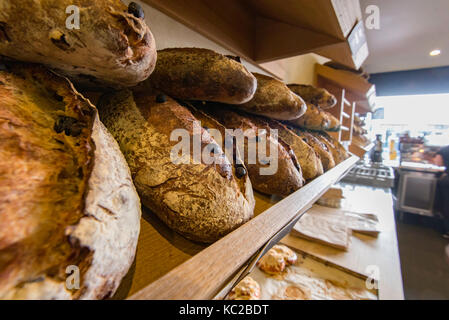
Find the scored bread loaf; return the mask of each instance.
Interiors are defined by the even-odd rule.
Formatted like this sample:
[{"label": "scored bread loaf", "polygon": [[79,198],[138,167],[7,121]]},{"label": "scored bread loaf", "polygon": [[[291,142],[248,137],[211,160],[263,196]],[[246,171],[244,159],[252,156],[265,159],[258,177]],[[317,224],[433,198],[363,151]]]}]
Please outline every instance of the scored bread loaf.
[{"label": "scored bread loaf", "polygon": [[297,119],[288,121],[286,122],[294,126],[311,130],[329,130],[331,123],[331,118],[324,113],[320,108],[312,104],[308,103],[307,106],[307,110],[305,114],[301,117]]},{"label": "scored bread loaf", "polygon": [[[269,128],[265,126],[258,126],[250,115],[242,114],[230,109],[227,110],[220,105],[214,104],[208,104],[202,110],[215,119],[228,129],[235,130],[241,129],[244,135],[244,144],[239,147],[243,152],[242,156],[249,173],[252,185],[254,189],[262,193],[269,195],[287,196],[301,188],[304,183],[301,169],[293,152],[290,147],[281,140],[277,140],[269,135]],[[277,166],[270,162],[257,156],[255,163],[249,163],[249,141],[256,143],[257,154],[259,154],[259,137],[263,131],[267,132],[266,147],[265,154],[270,157],[269,149],[277,150],[277,158],[273,160],[277,162]],[[278,169],[274,172],[266,175],[261,173],[261,169],[270,167],[273,165]]]},{"label": "scored bread loaf", "polygon": [[143,83],[139,85],[144,92],[149,87],[158,89],[176,99],[188,100],[211,101],[233,104],[241,104],[247,102],[252,99],[257,87],[257,80],[243,65],[234,59],[207,49],[193,48],[171,48],[158,51],[158,59],[155,70],[149,79]]},{"label": "scored bread loaf", "polygon": [[310,146],[300,137],[294,132],[281,123],[277,121],[273,120],[267,120],[270,128],[278,130],[279,136],[285,142],[290,145],[294,152],[302,169],[303,176],[306,181],[309,181],[323,174],[324,172],[323,166],[320,157],[311,146]]},{"label": "scored bread loaf", "polygon": [[313,86],[309,85],[293,84],[289,84],[288,86],[291,90],[302,98],[306,102],[314,105],[319,107],[323,109],[328,109],[333,107],[337,104],[337,100],[335,96],[331,94],[325,89],[321,88],[317,88]]},{"label": "scored bread loaf", "polygon": [[[99,299],[112,296],[133,262],[140,228],[140,202],[132,182],[128,166],[115,141],[99,120],[96,109],[76,91],[68,81],[38,66],[8,63],[5,71],[0,71],[0,266],[0,299]],[[67,278],[75,269],[79,271],[80,280],[78,290],[66,287]]]},{"label": "scored bread loaf", "polygon": [[246,112],[253,114],[260,115],[279,120],[293,120],[302,116],[306,111],[306,105],[302,99],[291,91],[284,83],[271,77],[256,73],[253,73],[257,80],[257,89],[253,99],[246,103],[236,106],[238,108]]},{"label": "scored bread loaf", "polygon": [[334,132],[338,132],[341,128],[341,124],[339,120],[329,112],[322,112],[324,113],[324,117],[328,119],[328,122],[329,124],[325,131]]},{"label": "scored bread loaf", "polygon": [[344,147],[338,140],[331,137],[331,136],[324,132],[311,132],[311,134],[327,146],[333,157],[336,164],[336,165],[340,163],[349,158],[349,155]]},{"label": "scored bread loaf", "polygon": [[[133,86],[147,78],[153,70],[156,62],[156,48],[153,36],[143,18],[141,8],[137,11],[135,2],[130,8],[126,6],[119,0],[98,0],[94,1],[78,0],[0,0],[0,55],[22,61],[41,63],[58,70],[84,86],[97,86],[126,87]],[[79,10],[79,28],[72,28],[71,24],[76,22],[76,10]],[[71,29],[66,26],[68,22]]]},{"label": "scored bread loaf", "polygon": [[[252,218],[255,203],[250,182],[247,173],[235,177],[231,164],[215,140],[198,123],[197,119],[185,108],[169,97],[151,91],[145,92],[133,92],[128,89],[104,95],[99,102],[100,115],[103,122],[118,142],[129,164],[134,181],[143,203],[148,208],[173,230],[192,240],[207,243],[216,241]],[[210,147],[209,152],[215,154],[218,161],[207,165],[202,157],[196,160],[190,150],[179,157],[175,147],[178,145],[177,134],[187,134],[189,146],[191,146],[191,138],[200,139],[201,152]]]},{"label": "scored bread loaf", "polygon": [[326,145],[319,140],[312,134],[309,131],[298,129],[299,128],[289,127],[299,136],[316,151],[319,156],[323,166],[325,172],[335,167],[335,161],[330,151]]}]

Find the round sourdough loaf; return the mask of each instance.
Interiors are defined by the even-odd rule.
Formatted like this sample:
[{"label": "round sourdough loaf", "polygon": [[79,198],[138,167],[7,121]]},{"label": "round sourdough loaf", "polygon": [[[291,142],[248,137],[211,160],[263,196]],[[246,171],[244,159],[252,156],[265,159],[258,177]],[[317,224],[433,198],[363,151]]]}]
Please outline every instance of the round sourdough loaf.
[{"label": "round sourdough loaf", "polygon": [[212,101],[233,104],[241,104],[247,102],[252,99],[257,87],[257,82],[255,77],[239,62],[231,58],[207,49],[193,48],[171,48],[158,51],[158,58],[155,70],[148,80],[142,84],[143,87],[150,86],[158,89],[174,98],[186,100]]},{"label": "round sourdough loaf", "polygon": [[[74,89],[70,82],[38,66],[9,63],[0,74],[0,299],[101,299],[112,295],[133,262],[140,228],[140,202],[131,179],[129,168],[115,141],[99,120],[96,109]],[[76,277],[79,273],[78,290]]]},{"label": "round sourdough loaf", "polygon": [[249,113],[260,115],[279,120],[293,120],[303,116],[307,109],[305,102],[299,96],[294,93],[282,82],[271,77],[256,73],[254,73],[258,83],[256,92],[252,100],[244,104],[238,105],[237,107]]},{"label": "round sourdough loaf", "polygon": [[[41,63],[62,72],[76,82],[89,87],[103,86],[120,87],[126,87],[133,86],[147,78],[153,70],[156,62],[156,48],[153,36],[141,15],[137,14],[134,7],[130,9],[119,0],[9,0],[0,0],[0,54],[21,61]],[[79,28],[76,27],[76,10],[79,10]]]},{"label": "round sourdough loaf", "polygon": [[[231,163],[226,157],[219,145],[200,124],[188,109],[167,96],[150,92],[124,90],[107,94],[100,99],[99,106],[101,119],[119,143],[120,147],[128,162],[137,189],[144,205],[160,218],[167,226],[191,240],[207,243],[216,241],[252,218],[255,202],[248,174],[235,175]],[[178,144],[179,134],[188,140],[189,146],[195,145],[192,139],[198,139],[201,154],[199,159],[195,159],[190,149],[179,158],[173,157],[175,148]],[[204,151],[216,154],[216,161],[207,165],[202,157]]]}]

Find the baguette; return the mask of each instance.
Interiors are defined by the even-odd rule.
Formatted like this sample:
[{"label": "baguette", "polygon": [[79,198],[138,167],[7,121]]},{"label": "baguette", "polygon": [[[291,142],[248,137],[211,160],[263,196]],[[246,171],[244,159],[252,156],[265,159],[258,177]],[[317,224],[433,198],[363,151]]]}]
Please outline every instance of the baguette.
[{"label": "baguette", "polygon": [[142,91],[149,90],[156,88],[172,97],[177,99],[221,102],[231,104],[241,104],[247,102],[253,98],[257,87],[257,82],[255,77],[240,63],[234,59],[206,49],[192,48],[171,48],[158,51],[158,59],[155,70],[149,79],[139,86]]},{"label": "baguette", "polygon": [[337,100],[335,96],[331,94],[325,89],[321,88],[317,88],[310,85],[290,84],[288,86],[292,91],[298,95],[308,103],[315,105],[323,109],[328,109],[333,107],[337,104]]},{"label": "baguette", "polygon": [[[128,87],[133,86],[147,78],[153,70],[156,62],[156,48],[154,39],[140,12],[136,14],[136,3],[128,7],[118,0],[98,0],[94,1],[78,0],[0,0],[0,55],[17,60],[44,64],[68,76],[74,81],[87,87]],[[66,21],[73,22],[66,10],[70,6],[76,6],[79,10],[79,29],[67,29]]]},{"label": "baguette", "polygon": [[256,73],[253,73],[257,80],[257,89],[253,99],[247,103],[236,106],[238,108],[246,112],[253,114],[260,115],[279,120],[293,120],[299,118],[305,113],[307,108],[305,103],[299,96],[295,94],[282,82],[271,77]]},{"label": "baguette", "polygon": [[273,163],[269,162],[265,163],[266,160],[258,158],[257,163],[248,163],[249,141],[258,141],[261,132],[270,128],[263,126],[259,126],[254,123],[254,119],[249,115],[244,115],[232,110],[225,110],[222,106],[218,105],[213,106],[210,104],[203,108],[206,113],[214,118],[228,129],[236,130],[241,129],[245,135],[244,144],[240,148],[244,150],[243,157],[254,189],[262,193],[269,195],[287,196],[301,188],[304,183],[301,169],[293,152],[288,145],[284,143],[280,138],[278,141],[269,136],[267,138],[267,151],[271,148],[277,150],[277,171],[272,174],[267,175],[261,174],[261,168],[269,168]]},{"label": "baguette", "polygon": [[200,139],[201,150],[212,146],[219,162],[207,164],[201,159],[197,162],[193,161],[192,154],[185,155],[182,159],[188,162],[179,162],[172,157],[174,148],[178,143],[170,140],[175,129],[182,130],[188,134],[188,139],[193,137],[197,120],[188,110],[169,97],[151,91],[143,92],[125,90],[104,95],[100,100],[99,105],[101,119],[118,142],[129,164],[133,178],[144,205],[160,218],[168,227],[189,239],[200,242],[209,243],[216,241],[252,218],[255,202],[247,172],[237,177],[233,175],[232,165],[226,158],[222,150],[208,132],[200,127],[196,138]]},{"label": "baguette", "polygon": [[[115,141],[99,120],[96,109],[76,91],[69,82],[38,66],[8,63],[5,71],[0,71],[0,259],[0,299],[100,299],[112,296],[134,260],[140,226],[140,202],[130,176],[129,168]],[[78,267],[80,278],[80,288],[71,290],[66,285],[67,267]]]}]

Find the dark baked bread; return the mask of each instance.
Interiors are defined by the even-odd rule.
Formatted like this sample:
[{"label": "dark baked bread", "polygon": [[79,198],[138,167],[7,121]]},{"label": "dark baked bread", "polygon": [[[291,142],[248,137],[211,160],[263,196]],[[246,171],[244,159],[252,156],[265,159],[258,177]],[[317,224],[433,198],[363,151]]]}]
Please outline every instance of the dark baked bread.
[{"label": "dark baked bread", "polygon": [[[232,166],[215,140],[202,128],[198,126],[197,120],[187,109],[168,97],[150,92],[134,93],[128,90],[105,95],[99,102],[100,114],[102,120],[117,140],[129,164],[135,184],[144,205],[150,209],[172,229],[190,239],[202,242],[214,242],[246,222],[252,217],[255,202],[247,173],[239,177],[240,183],[234,175]],[[196,163],[191,153],[185,156],[186,163],[179,163],[171,155],[179,141],[170,141],[175,129],[181,129],[188,134],[190,140],[194,134],[195,125],[201,144],[201,151],[211,146],[220,162],[207,164],[199,158]]]},{"label": "dark baked bread", "polygon": [[186,100],[214,101],[231,104],[241,104],[247,102],[252,99],[257,87],[257,82],[254,76],[240,63],[233,59],[207,49],[191,48],[172,48],[158,51],[158,61],[154,72],[149,79],[140,85],[144,92],[147,87],[156,88],[169,95],[174,98]]},{"label": "dark baked bread", "polygon": [[333,157],[336,164],[337,165],[342,162],[349,158],[349,154],[341,143],[336,139],[324,132],[312,132],[310,133],[327,146]]},{"label": "dark baked bread", "polygon": [[329,129],[331,124],[331,118],[327,115],[318,107],[312,104],[308,103],[307,106],[307,110],[305,114],[301,117],[299,119],[288,121],[288,123],[294,126],[311,130],[319,130],[324,131]]},{"label": "dark baked bread", "polygon": [[327,112],[324,111],[324,117],[328,119],[328,124],[329,122],[327,129],[324,131],[335,132],[336,132],[340,130],[341,128],[341,124],[339,120],[334,116],[331,113]]},{"label": "dark baked bread", "polygon": [[318,176],[322,175],[324,171],[320,157],[311,146],[310,146],[300,137],[294,132],[281,123],[277,121],[273,120],[267,120],[269,125],[273,129],[277,129],[279,133],[279,137],[288,144],[290,145],[294,152],[302,169],[303,176],[306,181],[312,180]]},{"label": "dark baked bread", "polygon": [[[6,70],[0,72],[0,299],[100,299],[113,294],[133,262],[140,228],[140,202],[131,180],[129,169],[116,143],[98,119],[97,111],[90,103],[75,91],[69,82],[45,70],[41,67],[9,63]],[[66,286],[66,268],[73,265],[79,268],[81,278],[79,290],[69,290]]]},{"label": "dark baked bread", "polygon": [[331,94],[325,89],[321,88],[317,88],[313,86],[309,85],[293,84],[289,84],[288,86],[292,91],[298,95],[308,103],[315,105],[323,109],[328,109],[333,107],[337,104],[337,100],[335,96]]},{"label": "dark baked bread", "polygon": [[307,108],[305,103],[299,96],[295,94],[282,82],[271,77],[256,73],[253,73],[257,80],[257,90],[252,100],[244,104],[236,106],[238,108],[246,112],[253,114],[260,115],[279,120],[291,120],[299,118],[305,113]]},{"label": "dark baked bread", "polygon": [[[236,112],[232,110],[226,110],[223,106],[215,104],[216,105],[209,104],[203,110],[217,120],[226,128],[234,130],[241,129],[245,135],[244,145],[240,146],[241,150],[244,150],[243,158],[248,169],[250,178],[254,189],[265,194],[272,195],[287,196],[301,188],[304,183],[302,172],[292,149],[280,139],[276,140],[272,136],[267,137],[267,147],[266,154],[270,156],[269,148],[276,148],[278,157],[277,160],[277,171],[273,174],[267,175],[261,174],[261,168],[269,168],[272,163],[264,163],[267,159],[257,159],[256,163],[249,163],[248,159],[249,141],[257,142],[262,129],[269,132],[269,127],[260,124],[256,124],[253,116]],[[258,153],[258,145],[256,147]]]},{"label": "dark baked bread", "polygon": [[319,140],[312,134],[308,131],[292,127],[290,128],[308,144],[315,150],[320,157],[325,172],[335,167],[336,164],[331,152],[326,145]]},{"label": "dark baked bread", "polygon": [[[120,0],[20,0],[1,0],[0,5],[0,55],[23,61],[41,63],[60,71],[74,80],[86,86],[102,86],[125,87],[133,86],[147,78],[153,70],[156,62],[156,48],[153,36],[142,18],[136,17],[136,12],[128,13],[128,8]],[[66,26],[66,21],[71,15],[66,13],[66,8],[73,5],[78,6],[80,13],[80,22],[79,29],[73,29],[69,30]]]}]

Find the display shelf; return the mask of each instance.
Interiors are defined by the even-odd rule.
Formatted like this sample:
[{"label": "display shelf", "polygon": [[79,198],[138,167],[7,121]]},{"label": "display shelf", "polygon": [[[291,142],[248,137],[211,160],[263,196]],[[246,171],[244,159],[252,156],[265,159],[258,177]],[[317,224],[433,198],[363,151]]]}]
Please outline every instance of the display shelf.
[{"label": "display shelf", "polygon": [[361,158],[367,153],[368,153],[373,149],[375,145],[374,143],[370,143],[369,145],[363,147],[352,143],[349,147],[349,151],[353,154]]},{"label": "display shelf", "polygon": [[142,0],[144,2],[225,48],[278,77],[282,74],[277,68],[273,69],[264,63],[315,52],[350,67],[358,69],[369,54],[363,27],[360,5],[358,0],[283,0],[280,6],[278,1],[270,0],[192,0],[188,1],[180,0]]},{"label": "display shelf", "polygon": [[283,199],[256,194],[256,202],[255,217],[247,223],[220,240],[208,246],[189,241],[169,229],[150,212],[145,210],[142,217],[141,230],[136,257],[133,266],[122,282],[114,298],[119,299],[127,298],[132,299],[212,299],[235,279],[241,269],[274,237],[279,236],[279,232],[297,220],[299,216],[309,209],[317,199],[339,180],[355,165],[359,158],[352,157],[311,182],[290,196]]},{"label": "display shelf", "polygon": [[375,106],[376,94],[376,89],[375,85],[370,83],[365,79],[349,71],[339,70],[326,66],[320,64],[316,64],[315,71],[317,77],[317,81],[321,83],[328,83],[344,89],[346,90],[346,98],[350,101],[357,103],[356,113],[363,113],[372,112]]}]

